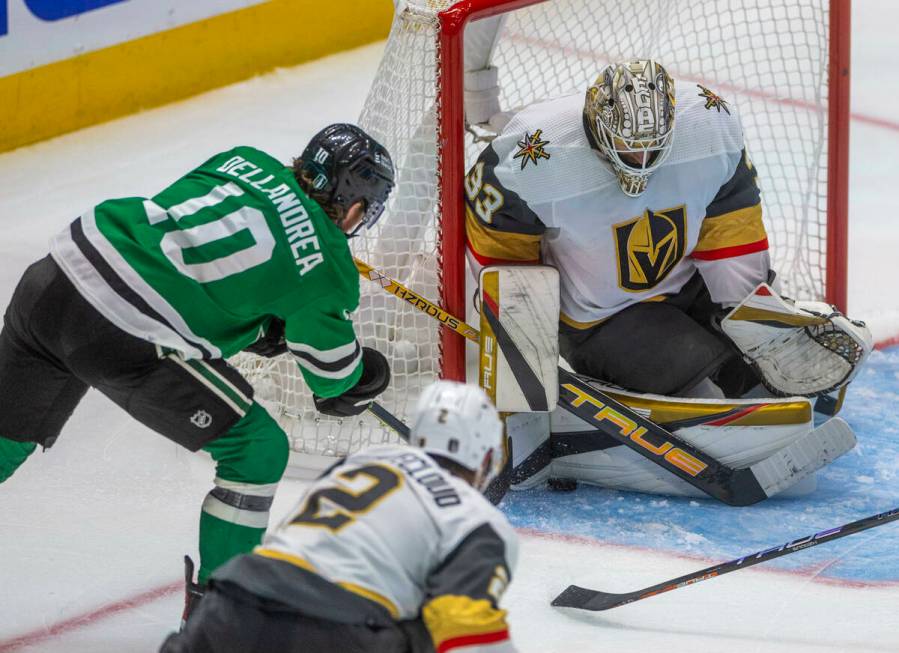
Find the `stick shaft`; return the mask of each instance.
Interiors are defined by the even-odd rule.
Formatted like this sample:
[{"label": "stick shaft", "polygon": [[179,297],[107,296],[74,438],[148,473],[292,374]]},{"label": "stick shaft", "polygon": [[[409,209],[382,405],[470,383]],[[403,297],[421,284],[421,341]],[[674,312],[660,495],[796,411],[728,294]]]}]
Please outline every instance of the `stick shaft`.
[{"label": "stick shaft", "polygon": [[410,429],[398,418],[377,402],[373,402],[368,406],[368,410],[384,424],[399,434],[406,442],[410,442]]},{"label": "stick shaft", "polygon": [[475,343],[479,342],[479,331],[458,318],[443,310],[440,306],[416,293],[357,258],[353,258],[361,276],[381,285],[385,291],[409,303],[419,310],[429,315],[443,324],[443,325]]},{"label": "stick shaft", "polygon": [[556,598],[551,604],[561,607],[572,607],[596,611],[614,608],[716,577],[761,563],[885,524],[899,519],[899,507],[874,515],[834,528],[829,529],[713,566],[648,587],[624,594],[615,594],[592,590],[572,585]]}]

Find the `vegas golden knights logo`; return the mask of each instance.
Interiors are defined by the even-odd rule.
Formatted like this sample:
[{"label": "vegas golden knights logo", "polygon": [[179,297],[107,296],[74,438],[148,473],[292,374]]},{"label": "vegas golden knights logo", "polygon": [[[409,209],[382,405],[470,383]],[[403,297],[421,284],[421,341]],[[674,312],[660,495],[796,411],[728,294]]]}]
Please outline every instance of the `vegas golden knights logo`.
[{"label": "vegas golden knights logo", "polygon": [[639,292],[652,288],[665,279],[684,255],[686,239],[686,206],[681,206],[656,212],[647,209],[643,215],[613,226],[615,234],[618,262],[619,286],[626,291]]}]

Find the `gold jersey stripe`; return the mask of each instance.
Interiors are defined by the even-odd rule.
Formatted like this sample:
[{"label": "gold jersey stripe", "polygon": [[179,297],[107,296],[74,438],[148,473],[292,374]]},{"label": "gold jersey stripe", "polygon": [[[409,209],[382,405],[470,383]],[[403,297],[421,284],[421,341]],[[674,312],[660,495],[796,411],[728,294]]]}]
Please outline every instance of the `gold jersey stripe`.
[{"label": "gold jersey stripe", "polygon": [[764,240],[767,236],[762,219],[762,212],[761,203],[753,206],[740,209],[714,217],[708,217],[703,220],[697,245],[692,252],[696,253],[705,252],[721,249],[744,246]]},{"label": "gold jersey stripe", "polygon": [[495,261],[538,261],[540,257],[540,243],[543,236],[501,231],[489,229],[476,218],[470,209],[466,206],[466,234],[469,245],[476,258],[485,264]]},{"label": "gold jersey stripe", "polygon": [[[386,609],[394,619],[399,619],[400,613],[399,609],[391,600],[372,590],[348,581],[340,581],[333,584],[378,604]],[[257,546],[252,552],[257,555],[286,562],[312,573],[319,575],[314,565],[301,557],[293,554]]]},{"label": "gold jersey stripe", "polygon": [[256,555],[286,562],[310,572],[317,573],[317,571],[313,565],[304,559],[298,556],[280,551],[257,546],[252,552]]},{"label": "gold jersey stripe", "polygon": [[385,608],[391,615],[395,619],[399,620],[400,616],[400,612],[397,606],[388,598],[368,588],[350,582],[342,581],[335,583],[342,588],[378,604]]},{"label": "gold jersey stripe", "polygon": [[[613,316],[611,316],[592,321],[582,322],[575,320],[563,312],[560,312],[560,321],[573,328],[582,330],[590,328],[599,324]],[[667,300],[667,295],[661,294],[642,300],[644,302],[659,302]]]}]

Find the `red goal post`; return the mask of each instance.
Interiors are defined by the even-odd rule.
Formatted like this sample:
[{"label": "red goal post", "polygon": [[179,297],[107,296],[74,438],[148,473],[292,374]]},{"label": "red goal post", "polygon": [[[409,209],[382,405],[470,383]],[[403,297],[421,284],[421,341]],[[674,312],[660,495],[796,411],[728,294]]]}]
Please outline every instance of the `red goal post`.
[{"label": "red goal post", "polygon": [[[553,0],[463,0],[439,12],[438,46],[440,53],[441,84],[437,96],[442,115],[438,122],[439,139],[443,146],[440,162],[444,182],[440,187],[443,225],[443,239],[440,244],[444,290],[441,294],[445,310],[455,315],[465,314],[464,205],[461,190],[466,169],[463,76],[464,30],[469,22],[511,12]],[[848,190],[851,0],[822,0],[818,4],[828,9],[827,134],[827,192],[825,277],[818,297],[846,311],[848,264]],[[444,378],[465,379],[464,338],[444,328],[441,334]]]},{"label": "red goal post", "polygon": [[[518,0],[395,0],[399,9],[358,122],[389,149],[397,166],[397,184],[385,213],[375,228],[352,240],[353,254],[424,297],[438,300],[447,312],[473,319],[466,282],[463,179],[490,132],[466,123],[465,92],[466,57],[477,38],[477,28],[504,17],[489,63],[497,68],[500,107],[511,112],[532,102],[569,93],[582,93],[606,63],[636,57],[658,57],[677,81],[703,84],[722,94],[741,113],[748,150],[759,171],[773,263],[786,293],[797,298],[824,299],[845,309],[847,246],[850,0]],[[466,352],[464,339],[371,282],[363,280],[361,305],[355,319],[361,341],[387,355],[394,377],[381,403],[401,418],[408,418],[422,388],[437,377],[465,379]],[[285,357],[272,362],[244,356],[240,366],[257,388],[257,397],[274,412],[290,436],[298,459],[327,458],[396,437],[367,416],[341,422],[317,415],[294,362]]]}]

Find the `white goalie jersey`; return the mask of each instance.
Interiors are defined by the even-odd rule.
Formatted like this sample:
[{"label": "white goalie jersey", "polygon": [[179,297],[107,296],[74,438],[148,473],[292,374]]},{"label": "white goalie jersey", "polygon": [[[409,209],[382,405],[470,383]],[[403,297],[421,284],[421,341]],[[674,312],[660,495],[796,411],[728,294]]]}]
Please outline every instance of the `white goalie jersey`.
[{"label": "white goalie jersey", "polygon": [[[347,458],[310,487],[298,509],[267,535],[252,557],[283,561],[385,609],[395,622],[421,618],[437,650],[471,653],[513,653],[504,612],[498,605],[517,561],[517,537],[505,517],[470,485],[448,473],[420,449],[393,445],[368,448]],[[303,588],[296,588],[294,601],[281,592],[271,598],[302,604],[303,613],[339,621],[341,614],[315,614],[327,601],[322,593],[302,598]],[[252,591],[265,596],[266,588],[252,587]],[[236,579],[246,587],[245,578]]]},{"label": "white goalie jersey", "polygon": [[483,152],[467,175],[465,187],[467,203],[466,229],[470,261],[476,269],[489,264],[542,262],[557,267],[561,277],[561,320],[573,328],[587,328],[637,302],[658,300],[678,291],[697,270],[702,274],[714,302],[735,305],[768,276],[770,261],[755,170],[745,153],[741,126],[733,107],[712,91],[692,82],[676,82],[676,115],[671,155],[653,174],[644,193],[636,197],[624,195],[608,162],[591,146],[583,118],[583,95],[572,95],[532,105],[515,115],[498,137]]}]

